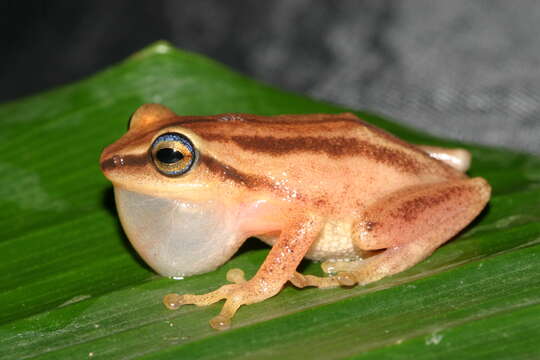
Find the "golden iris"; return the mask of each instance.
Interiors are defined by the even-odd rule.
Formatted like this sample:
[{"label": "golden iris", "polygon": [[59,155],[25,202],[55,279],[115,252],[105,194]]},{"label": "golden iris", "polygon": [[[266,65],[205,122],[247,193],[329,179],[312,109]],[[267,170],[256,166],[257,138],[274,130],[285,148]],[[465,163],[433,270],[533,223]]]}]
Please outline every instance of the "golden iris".
[{"label": "golden iris", "polygon": [[165,133],[154,140],[151,149],[151,153],[153,161],[157,169],[163,174],[171,176],[178,176],[187,172],[194,164],[196,156],[195,149],[191,141],[184,135],[177,133]]}]

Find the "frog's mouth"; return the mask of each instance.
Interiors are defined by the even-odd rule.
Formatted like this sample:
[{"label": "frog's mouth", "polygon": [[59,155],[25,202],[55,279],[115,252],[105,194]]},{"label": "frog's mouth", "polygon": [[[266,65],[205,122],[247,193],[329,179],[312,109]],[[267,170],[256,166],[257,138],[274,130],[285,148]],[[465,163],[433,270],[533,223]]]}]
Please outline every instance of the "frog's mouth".
[{"label": "frog's mouth", "polygon": [[236,251],[244,239],[238,233],[235,224],[235,216],[226,211],[224,207],[215,201],[199,203],[151,196],[126,190],[115,186],[115,196],[118,211],[123,228],[133,246],[145,261],[158,273],[165,276],[183,277],[213,270],[228,260]]}]

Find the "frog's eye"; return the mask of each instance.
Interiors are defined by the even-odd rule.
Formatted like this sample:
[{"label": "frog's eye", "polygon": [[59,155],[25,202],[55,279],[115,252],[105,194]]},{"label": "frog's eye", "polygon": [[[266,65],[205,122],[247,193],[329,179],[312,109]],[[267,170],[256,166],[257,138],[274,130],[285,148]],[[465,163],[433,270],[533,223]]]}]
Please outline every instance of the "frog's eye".
[{"label": "frog's eye", "polygon": [[171,176],[178,176],[187,172],[194,164],[196,157],[195,149],[191,141],[184,135],[177,133],[165,133],[155,139],[151,147],[151,153],[154,164],[161,173]]}]

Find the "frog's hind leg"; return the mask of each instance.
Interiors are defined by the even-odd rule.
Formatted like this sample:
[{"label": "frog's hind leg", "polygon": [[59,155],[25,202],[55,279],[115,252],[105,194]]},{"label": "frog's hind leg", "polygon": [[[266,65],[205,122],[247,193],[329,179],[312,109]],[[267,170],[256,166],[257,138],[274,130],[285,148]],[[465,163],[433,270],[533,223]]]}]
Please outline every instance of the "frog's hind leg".
[{"label": "frog's hind leg", "polygon": [[483,178],[475,178],[435,184],[411,187],[394,193],[379,201],[366,210],[362,219],[353,227],[353,241],[360,250],[383,250],[378,254],[359,262],[356,269],[340,273],[337,275],[360,284],[366,284],[400,272],[411,267],[424,259],[440,246],[450,239],[472,221],[484,207],[490,196],[490,187]]},{"label": "frog's hind leg", "polygon": [[444,183],[411,187],[390,195],[370,207],[364,214],[363,219],[355,224],[352,238],[358,249],[370,256],[352,260],[328,260],[321,264],[323,271],[329,274],[329,277],[321,277],[295,272],[289,280],[293,285],[301,288],[311,286],[321,288],[330,288],[340,286],[352,286],[356,284],[366,284],[399,272],[413,266],[428,256],[437,248],[452,237],[477,216],[489,199],[490,188],[484,179],[476,178]]}]

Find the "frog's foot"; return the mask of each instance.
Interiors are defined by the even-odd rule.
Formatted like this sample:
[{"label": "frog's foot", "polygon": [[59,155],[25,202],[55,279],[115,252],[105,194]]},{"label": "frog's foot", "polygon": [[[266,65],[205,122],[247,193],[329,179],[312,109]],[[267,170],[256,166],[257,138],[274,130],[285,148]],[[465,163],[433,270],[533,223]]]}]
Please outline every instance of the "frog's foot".
[{"label": "frog's foot", "polygon": [[351,273],[357,269],[364,260],[360,257],[356,259],[344,260],[325,260],[321,265],[322,270],[330,276],[326,277],[321,277],[310,275],[306,275],[296,272],[293,274],[289,281],[295,286],[299,288],[308,287],[308,286],[322,288],[331,288],[341,286],[354,286],[357,282],[355,277]]},{"label": "frog's foot", "polygon": [[339,272],[338,274],[327,277],[322,277],[311,275],[306,275],[296,272],[295,272],[289,281],[296,287],[300,288],[309,287],[316,287],[322,289],[339,287],[340,286],[347,286],[347,287],[356,285],[358,282],[355,276],[352,272]]},{"label": "frog's foot", "polygon": [[423,259],[434,250],[433,244],[426,244],[414,243],[407,243],[382,251],[378,254],[369,258],[349,263],[348,265],[337,270],[336,278],[340,278],[342,285],[352,286],[357,285],[365,285],[383,278],[403,271],[411,267]]},{"label": "frog's foot", "polygon": [[321,263],[321,269],[326,273],[330,275],[335,275],[344,272],[348,272],[356,270],[365,259],[358,257],[360,258],[341,260],[327,260]]},{"label": "frog's foot", "polygon": [[342,284],[334,277],[322,277],[311,275],[306,275],[296,272],[295,272],[289,280],[294,286],[299,288],[310,287],[317,287],[322,289],[325,288],[332,288],[340,286]]},{"label": "frog's foot", "polygon": [[226,301],[220,313],[210,321],[210,325],[217,330],[224,330],[229,328],[233,317],[240,306],[254,302],[251,295],[252,290],[248,284],[244,276],[244,272],[240,269],[230,269],[226,276],[228,281],[234,283],[221,286],[219,289],[202,295],[187,294],[181,295],[172,293],[167,295],[163,298],[164,305],[169,309],[174,310],[178,309],[181,305],[193,304],[197,306],[204,306],[212,304],[226,298]]},{"label": "frog's foot", "polygon": [[333,264],[332,270],[336,273],[335,278],[340,279],[340,284],[345,286],[364,285],[381,279],[386,276],[400,272],[420,261],[420,258],[416,257],[418,247],[414,244],[407,244],[380,252],[379,254],[366,259],[361,259],[357,261],[353,261],[341,262],[337,264]]}]

